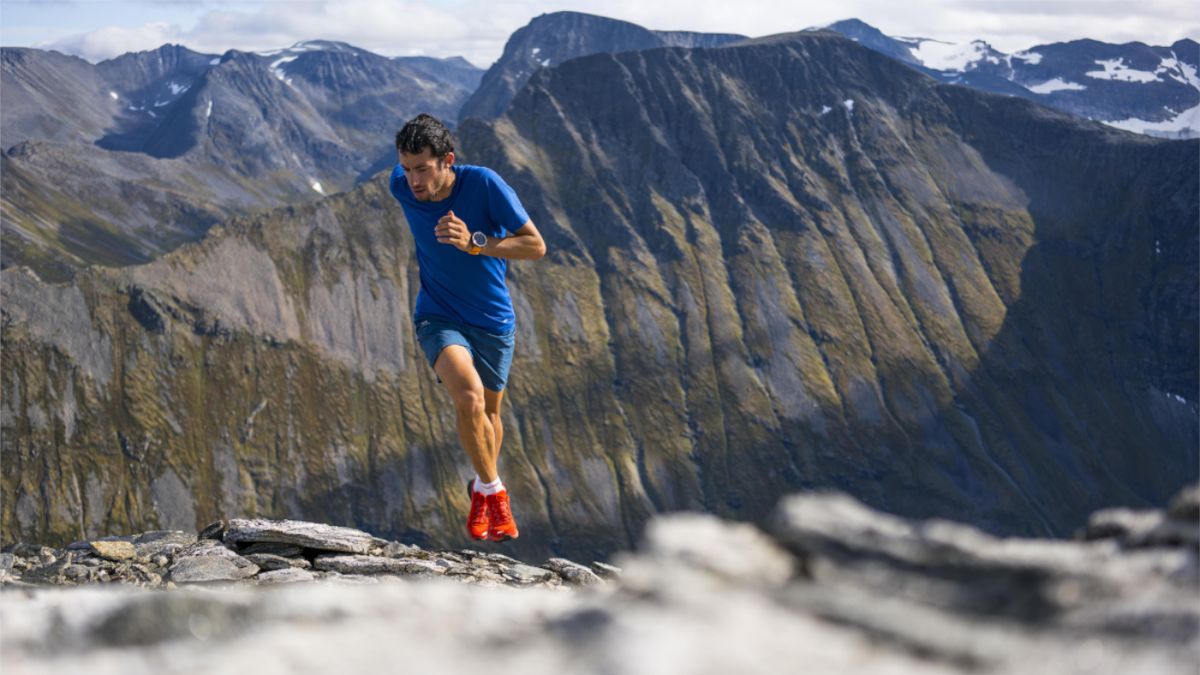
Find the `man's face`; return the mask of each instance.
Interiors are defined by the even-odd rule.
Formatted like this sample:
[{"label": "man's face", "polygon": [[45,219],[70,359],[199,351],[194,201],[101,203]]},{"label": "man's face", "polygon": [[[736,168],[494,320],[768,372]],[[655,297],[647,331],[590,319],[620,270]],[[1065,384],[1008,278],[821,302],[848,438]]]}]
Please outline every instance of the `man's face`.
[{"label": "man's face", "polygon": [[454,160],[454,152],[449,152],[442,158],[435,157],[430,148],[426,148],[419,154],[410,154],[400,151],[399,160],[411,190],[415,198],[422,201],[439,201],[449,196],[453,172],[452,167]]}]

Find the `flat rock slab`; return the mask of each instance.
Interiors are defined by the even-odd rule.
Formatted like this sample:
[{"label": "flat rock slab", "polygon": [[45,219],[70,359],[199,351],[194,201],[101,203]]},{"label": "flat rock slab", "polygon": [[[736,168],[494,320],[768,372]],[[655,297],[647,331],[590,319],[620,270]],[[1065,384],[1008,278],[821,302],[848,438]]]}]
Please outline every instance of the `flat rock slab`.
[{"label": "flat rock slab", "polygon": [[92,541],[90,545],[91,550],[97,555],[108,560],[117,561],[122,561],[131,559],[135,557],[137,553],[134,543],[126,541]]},{"label": "flat rock slab", "polygon": [[169,548],[181,548],[194,544],[197,540],[196,534],[177,530],[162,530],[148,532],[138,535],[133,540],[133,544],[136,550],[137,555],[151,557],[162,553]]},{"label": "flat rock slab", "polygon": [[568,584],[576,586],[588,586],[601,584],[605,583],[597,574],[590,569],[582,565],[563,558],[550,558],[544,566],[558,574]]},{"label": "flat rock slab", "polygon": [[316,579],[315,575],[311,572],[305,569],[287,567],[289,568],[277,569],[260,573],[256,578],[260,584],[267,584],[290,583],[312,581]]},{"label": "flat rock slab", "polygon": [[314,558],[314,567],[319,570],[337,572],[344,575],[401,574],[405,575],[418,574],[441,574],[444,570],[435,563],[417,559],[391,558],[379,556],[322,554]]},{"label": "flat rock slab", "polygon": [[[79,540],[72,542],[66,546],[66,550],[90,550],[92,543],[99,541],[106,542],[120,541],[125,542],[133,542],[136,535],[113,535],[90,539]],[[21,550],[28,545],[18,544],[16,548],[13,552],[19,555],[26,556],[37,555],[37,552],[27,552],[27,550]]]},{"label": "flat rock slab", "polygon": [[280,570],[288,568],[295,568],[306,569],[311,568],[311,564],[307,559],[301,558],[289,558],[268,553],[253,553],[242,556],[264,570]]},{"label": "flat rock slab", "polygon": [[293,520],[241,519],[231,519],[226,529],[224,540],[227,544],[243,542],[266,542],[290,544],[325,551],[367,554],[373,548],[385,546],[388,542],[357,529]]},{"label": "flat rock slab", "polygon": [[509,579],[521,584],[531,584],[550,580],[556,576],[554,572],[546,569],[535,567],[520,563],[518,563],[502,570],[503,575]]},{"label": "flat rock slab", "polygon": [[197,583],[221,581],[235,581],[247,578],[258,573],[260,568],[246,560],[245,566],[240,566],[233,560],[227,557],[219,556],[190,556],[177,561],[170,569],[169,576],[170,580],[176,583]]}]

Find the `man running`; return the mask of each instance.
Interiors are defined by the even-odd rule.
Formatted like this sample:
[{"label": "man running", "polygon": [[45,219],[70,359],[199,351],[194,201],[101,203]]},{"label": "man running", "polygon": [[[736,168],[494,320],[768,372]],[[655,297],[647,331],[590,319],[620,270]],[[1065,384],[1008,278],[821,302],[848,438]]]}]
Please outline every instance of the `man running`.
[{"label": "man running", "polygon": [[508,259],[539,259],[546,253],[545,243],[514,192],[496,172],[485,167],[455,164],[454,146],[448,129],[436,118],[422,113],[405,124],[395,137],[399,161],[389,180],[391,192],[402,206],[414,239],[421,281],[413,316],[417,338],[439,381],[446,386],[455,404],[459,437],[472,462],[477,475],[466,483],[472,500],[466,526],[472,539],[500,541],[519,537],[507,494],[496,467],[503,434],[499,411],[515,345],[515,316],[505,280]]}]

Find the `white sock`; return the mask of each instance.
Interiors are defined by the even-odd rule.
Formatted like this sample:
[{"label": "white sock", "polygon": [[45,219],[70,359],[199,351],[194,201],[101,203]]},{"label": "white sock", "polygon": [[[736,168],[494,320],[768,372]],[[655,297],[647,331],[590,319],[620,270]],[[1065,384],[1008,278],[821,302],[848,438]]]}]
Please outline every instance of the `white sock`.
[{"label": "white sock", "polygon": [[486,496],[493,495],[505,489],[499,477],[494,481],[490,483],[485,483],[477,477],[475,484],[475,490],[480,493]]}]

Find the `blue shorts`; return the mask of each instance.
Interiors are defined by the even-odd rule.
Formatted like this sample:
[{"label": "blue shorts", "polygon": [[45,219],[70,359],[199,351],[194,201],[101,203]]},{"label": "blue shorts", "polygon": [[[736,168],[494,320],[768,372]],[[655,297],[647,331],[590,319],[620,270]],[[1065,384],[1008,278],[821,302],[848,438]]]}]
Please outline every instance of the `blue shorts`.
[{"label": "blue shorts", "polygon": [[463,345],[472,355],[474,365],[485,388],[494,391],[501,391],[506,386],[515,344],[515,324],[506,334],[497,334],[466,324],[440,317],[424,316],[415,321],[415,333],[432,369],[440,353],[448,345]]}]

